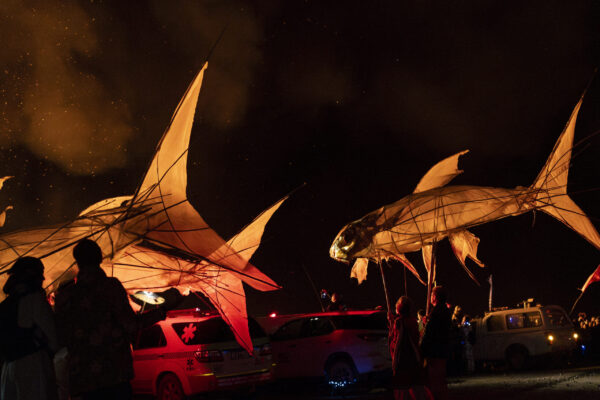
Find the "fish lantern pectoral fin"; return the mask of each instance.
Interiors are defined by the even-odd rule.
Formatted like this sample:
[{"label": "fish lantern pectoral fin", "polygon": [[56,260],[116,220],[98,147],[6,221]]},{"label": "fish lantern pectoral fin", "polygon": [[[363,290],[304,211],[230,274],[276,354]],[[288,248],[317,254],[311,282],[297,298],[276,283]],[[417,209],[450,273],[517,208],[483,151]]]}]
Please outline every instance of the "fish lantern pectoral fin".
[{"label": "fish lantern pectoral fin", "polygon": [[390,257],[396,260],[401,262],[404,266],[406,268],[415,276],[420,283],[424,285],[426,284],[422,279],[416,269],[404,254],[392,254],[394,255],[390,255]]},{"label": "fish lantern pectoral fin", "polygon": [[359,285],[367,278],[368,258],[357,258],[352,268],[350,278],[356,278]]}]

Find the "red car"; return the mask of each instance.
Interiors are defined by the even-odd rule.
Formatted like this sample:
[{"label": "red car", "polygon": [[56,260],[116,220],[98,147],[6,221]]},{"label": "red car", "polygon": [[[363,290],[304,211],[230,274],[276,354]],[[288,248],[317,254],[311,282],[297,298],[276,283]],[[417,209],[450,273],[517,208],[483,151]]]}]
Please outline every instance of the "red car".
[{"label": "red car", "polygon": [[367,311],[339,311],[266,317],[258,320],[270,334],[275,364],[274,371],[275,378],[320,377],[325,377],[330,384],[336,386],[343,386],[357,381],[360,375],[391,369],[391,359],[388,348],[388,331],[386,315],[380,311],[371,310]]},{"label": "red car", "polygon": [[254,346],[255,357],[251,357],[236,341],[232,332],[225,322],[217,314],[207,314],[196,310],[170,311],[166,319],[140,332],[134,346],[133,356],[135,377],[132,381],[132,386],[135,393],[153,394],[160,399],[181,399],[193,394],[218,390],[237,389],[267,382],[272,380],[272,363],[271,348],[268,337],[255,320],[249,318],[249,327]]}]

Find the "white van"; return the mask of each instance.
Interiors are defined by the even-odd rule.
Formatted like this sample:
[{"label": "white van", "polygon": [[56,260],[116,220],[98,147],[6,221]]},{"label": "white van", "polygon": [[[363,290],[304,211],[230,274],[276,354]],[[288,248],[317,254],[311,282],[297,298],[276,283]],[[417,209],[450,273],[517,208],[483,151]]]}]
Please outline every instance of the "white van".
[{"label": "white van", "polygon": [[549,355],[570,354],[576,347],[578,336],[569,317],[561,307],[556,305],[544,306],[526,306],[522,308],[504,309],[487,313],[481,318],[477,318],[472,321],[472,325],[475,335],[475,343],[473,347],[474,361],[506,361],[509,367],[513,369],[520,369],[527,365],[532,358]]}]

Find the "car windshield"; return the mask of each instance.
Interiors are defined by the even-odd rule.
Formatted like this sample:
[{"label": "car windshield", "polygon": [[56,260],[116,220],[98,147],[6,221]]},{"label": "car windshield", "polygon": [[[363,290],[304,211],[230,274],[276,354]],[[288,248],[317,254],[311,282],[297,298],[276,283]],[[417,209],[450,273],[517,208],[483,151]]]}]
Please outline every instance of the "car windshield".
[{"label": "car windshield", "polygon": [[[178,323],[173,323],[172,326],[180,340],[187,345],[209,344],[213,343],[235,341],[235,337],[229,326],[222,319],[217,317],[208,319],[203,321],[197,321]],[[266,335],[263,329],[253,319],[249,319],[249,324],[250,336],[253,338],[265,337]]]},{"label": "car windshield", "polygon": [[566,326],[571,326],[571,322],[568,317],[562,309],[556,308],[546,308],[544,311],[546,318],[551,326],[559,327]]}]

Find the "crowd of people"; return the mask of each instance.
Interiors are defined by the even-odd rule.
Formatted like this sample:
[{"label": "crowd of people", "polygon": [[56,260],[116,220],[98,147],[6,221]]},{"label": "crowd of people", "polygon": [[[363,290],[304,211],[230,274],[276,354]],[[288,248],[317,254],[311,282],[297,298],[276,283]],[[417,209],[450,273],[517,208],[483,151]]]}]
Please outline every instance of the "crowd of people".
[{"label": "crowd of people", "polygon": [[100,266],[103,257],[99,246],[93,241],[84,239],[74,247],[73,256],[78,268],[77,278],[58,287],[53,311],[42,286],[44,279],[44,266],[41,260],[33,257],[22,257],[17,260],[8,272],[9,276],[3,288],[7,298],[0,305],[0,353],[3,363],[0,385],[0,398],[4,400],[50,400],[74,398],[89,399],[130,399],[132,395],[130,381],[133,377],[133,366],[131,346],[134,336],[140,329],[149,326],[166,317],[166,308],[160,308],[141,314],[136,314],[131,307],[127,293],[118,279],[107,276]]},{"label": "crowd of people", "polygon": [[579,355],[584,359],[600,359],[600,318],[597,316],[590,316],[589,318],[585,312],[580,312],[574,320],[574,324],[580,336],[578,349]]},{"label": "crowd of people", "polygon": [[473,353],[473,347],[475,344],[475,333],[471,324],[471,319],[470,315],[464,313],[460,304],[453,307],[451,335],[451,351],[448,369],[450,375],[459,375],[470,374],[475,371],[475,363]]},{"label": "crowd of people", "polygon": [[[130,381],[133,377],[131,345],[136,332],[166,317],[166,306],[139,315],[133,311],[126,292],[119,280],[108,276],[100,266],[103,257],[100,248],[95,242],[86,239],[81,241],[74,247],[73,256],[78,268],[77,278],[59,286],[54,298],[54,310],[50,305],[42,286],[44,279],[44,266],[41,260],[33,257],[22,257],[15,262],[8,272],[9,276],[3,288],[7,298],[0,305],[0,353],[3,363],[0,385],[0,398],[4,400],[26,400],[33,399],[52,400],[73,398],[90,399],[130,399],[132,395]],[[455,375],[474,372],[473,347],[475,341],[469,315],[465,315],[460,306],[451,307],[447,303],[447,292],[442,286],[436,286],[432,291],[430,302],[432,308],[427,315],[422,309],[414,313],[412,301],[406,295],[398,299],[394,312],[388,314],[390,353],[392,357],[393,376],[392,383],[395,398],[428,399],[442,400],[448,397],[446,378],[447,373]],[[599,318],[580,313],[574,323],[581,331],[600,330]],[[342,310],[346,308],[339,294],[335,293],[330,298],[329,310]]]},{"label": "crowd of people", "polygon": [[595,328],[600,326],[600,316],[594,316],[588,317],[585,312],[580,312],[577,318],[574,323],[578,329],[585,330]]},{"label": "crowd of people", "polygon": [[449,398],[446,380],[447,361],[451,354],[452,315],[446,304],[447,294],[445,289],[441,286],[437,286],[432,290],[431,299],[432,308],[427,316],[421,309],[417,313],[417,318],[413,318],[413,310],[412,301],[404,295],[397,301],[395,309],[397,313],[389,313],[389,341],[393,372],[392,383],[395,399],[437,400]]},{"label": "crowd of people", "polygon": [[[0,383],[0,398],[4,400],[53,400],[75,398],[85,400],[108,399],[123,400],[132,398],[131,380],[134,372],[130,345],[138,331],[166,317],[165,307],[139,314],[132,309],[126,291],[118,279],[107,276],[100,265],[103,258],[100,247],[94,242],[85,238],[74,247],[73,258],[79,270],[76,278],[60,285],[55,294],[53,309],[43,288],[44,266],[41,260],[33,257],[22,257],[15,262],[8,272],[9,276],[3,288],[7,298],[0,305],[0,354],[3,364]],[[441,286],[433,289],[431,297],[432,308],[428,316],[419,311],[419,320],[413,317],[412,303],[408,297],[401,297],[396,304],[396,314],[389,313],[390,333],[390,349],[393,361],[393,383],[396,398],[400,398],[405,392],[417,399],[447,399],[446,362],[451,355],[452,315],[446,304],[446,290]],[[331,299],[331,309],[345,309],[340,295],[334,294]]]}]

